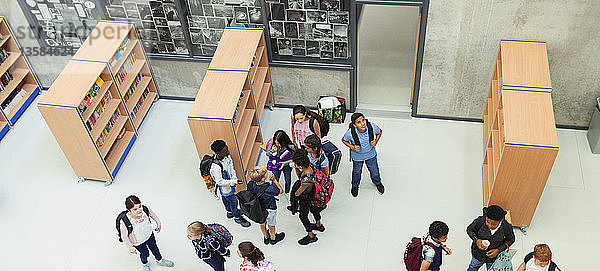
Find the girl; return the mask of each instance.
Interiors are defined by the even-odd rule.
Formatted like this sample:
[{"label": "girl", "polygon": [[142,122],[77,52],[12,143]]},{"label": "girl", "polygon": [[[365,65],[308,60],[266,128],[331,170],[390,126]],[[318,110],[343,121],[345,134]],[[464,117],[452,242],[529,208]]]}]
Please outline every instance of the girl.
[{"label": "girl", "polygon": [[[142,205],[140,200],[136,195],[131,195],[125,199],[125,205],[127,210],[126,217],[120,220],[120,231],[123,236],[122,240],[125,245],[132,254],[140,253],[140,258],[142,263],[143,271],[151,271],[150,267],[148,263],[149,251],[150,250],[154,256],[158,264],[162,266],[170,267],[175,266],[173,262],[162,257],[156,243],[153,231],[160,232],[161,228],[161,222],[153,211],[149,208]],[[156,222],[157,226],[154,230],[151,224],[150,217]],[[128,224],[131,224],[130,228],[131,232],[128,231]],[[129,223],[124,220],[127,219]]]},{"label": "girl", "polygon": [[195,221],[188,226],[187,231],[187,238],[191,240],[196,252],[197,256],[210,266],[216,271],[223,271],[225,270],[224,266],[225,260],[224,256],[230,256],[230,251],[219,242],[216,237],[212,235],[211,229],[206,225],[199,221]]},{"label": "girl", "polygon": [[[293,109],[293,113],[291,117],[291,125],[292,129],[293,141],[297,148],[302,145],[304,145],[304,141],[306,137],[312,134],[316,134],[321,139],[320,127],[315,115],[317,114],[307,109],[301,105],[296,105]],[[311,119],[316,119],[312,121],[312,127],[310,127]]]},{"label": "girl", "polygon": [[315,168],[317,170],[323,171],[326,175],[330,175],[329,161],[326,155],[322,150],[322,144],[320,139],[315,135],[309,135],[304,142],[306,151],[308,152],[308,157],[311,163]]},{"label": "girl", "polygon": [[250,241],[246,241],[238,244],[238,255],[244,260],[240,266],[240,271],[275,271],[273,264],[265,259],[264,255],[260,249],[256,247]]},{"label": "girl", "polygon": [[295,145],[292,142],[286,132],[282,130],[277,130],[272,139],[267,145],[267,150],[266,154],[269,156],[269,160],[267,164],[267,169],[272,172],[276,180],[279,181],[279,180],[283,171],[285,181],[285,193],[289,193],[291,184],[291,173],[292,169],[289,165],[292,155],[296,149]]}]

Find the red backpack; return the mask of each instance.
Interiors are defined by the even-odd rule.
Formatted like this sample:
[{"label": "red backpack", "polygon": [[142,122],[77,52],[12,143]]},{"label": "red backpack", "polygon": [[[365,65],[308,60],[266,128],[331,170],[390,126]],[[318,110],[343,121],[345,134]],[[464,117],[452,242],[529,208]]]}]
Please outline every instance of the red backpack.
[{"label": "red backpack", "polygon": [[423,245],[427,245],[435,249],[434,245],[428,242],[423,242],[423,239],[417,237],[413,237],[406,247],[404,254],[404,262],[406,267],[408,271],[419,271],[421,266],[422,258],[422,251]]},{"label": "red backpack", "polygon": [[316,207],[325,208],[330,200],[333,193],[334,185],[333,181],[322,171],[316,171],[312,179],[314,186],[312,195],[311,200],[311,204]]}]

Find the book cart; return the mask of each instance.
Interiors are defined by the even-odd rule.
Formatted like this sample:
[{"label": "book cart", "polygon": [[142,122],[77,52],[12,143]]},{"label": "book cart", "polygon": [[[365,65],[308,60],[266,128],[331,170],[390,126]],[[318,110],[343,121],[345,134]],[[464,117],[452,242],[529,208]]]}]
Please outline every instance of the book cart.
[{"label": "book cart", "polygon": [[484,114],[484,155],[482,169],[484,202],[485,206],[496,204],[509,211],[513,225],[525,230],[530,224],[559,150],[551,96],[552,92],[546,47],[546,42],[527,40],[501,40]]},{"label": "book cart", "polygon": [[[260,152],[260,146],[263,140],[260,125],[260,120],[263,110],[266,105],[270,106],[274,103],[263,29],[245,28],[232,28],[226,28],[198,92],[193,106],[188,117],[188,123],[200,160],[204,155],[213,153],[209,146],[214,140],[221,139],[225,141],[229,148],[238,179],[246,181],[247,170],[256,165]],[[245,189],[245,182],[238,189]]]},{"label": "book cart", "polygon": [[6,18],[0,15],[0,140],[4,136],[35,98],[40,92],[40,84],[27,59]]},{"label": "book cart", "polygon": [[47,124],[70,164],[82,182],[87,179],[105,181],[107,185],[111,184],[138,135],[139,128],[150,107],[159,95],[151,69],[133,23],[110,21],[100,21],[97,26],[38,103],[38,107]]}]

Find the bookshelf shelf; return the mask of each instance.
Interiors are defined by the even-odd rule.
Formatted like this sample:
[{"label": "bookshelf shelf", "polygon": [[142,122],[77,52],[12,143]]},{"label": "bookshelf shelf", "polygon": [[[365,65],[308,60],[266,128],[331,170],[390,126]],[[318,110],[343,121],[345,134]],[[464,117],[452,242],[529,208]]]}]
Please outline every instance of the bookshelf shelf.
[{"label": "bookshelf shelf", "polygon": [[551,97],[551,87],[545,41],[502,40],[495,64],[484,114],[484,140],[485,152],[482,167],[484,205],[497,204],[510,211],[513,226],[529,226],[559,150]]},{"label": "bookshelf shelf", "polygon": [[11,40],[11,35],[7,35],[6,37],[2,38],[2,40],[0,42],[0,47],[2,47],[10,38]]},{"label": "bookshelf shelf", "polygon": [[0,65],[0,75],[4,74],[5,72],[9,70],[17,60],[21,57],[21,53],[19,52],[11,52],[11,53],[7,59]]},{"label": "bookshelf shelf", "polygon": [[[258,158],[260,145],[262,144],[262,135],[259,124],[261,114],[265,105],[274,103],[270,81],[268,62],[265,47],[265,41],[262,29],[226,28],[206,74],[200,87],[193,106],[188,117],[188,123],[199,157],[212,153],[209,146],[214,140],[221,139],[225,141],[229,147],[238,179],[246,180],[247,171],[255,164]],[[237,188],[245,190],[245,183]]]},{"label": "bookshelf shelf", "polygon": [[[149,65],[133,24],[124,22],[101,21],[54,82],[47,93],[40,100],[38,107],[47,124],[74,171],[80,179],[105,181],[107,185],[112,183],[138,135],[138,130],[146,114],[159,94]],[[124,77],[119,77],[123,70],[128,70]],[[129,100],[124,99],[124,94],[128,94]],[[128,60],[136,59],[132,64]],[[98,31],[105,34],[99,36]],[[123,79],[120,85],[118,79]],[[94,123],[92,128],[88,123]],[[140,74],[140,81],[136,80]],[[121,68],[128,65],[126,69]],[[134,82],[138,84],[133,87]]]},{"label": "bookshelf shelf", "polygon": [[29,70],[25,69],[23,69],[17,68],[19,69],[15,69],[10,73],[13,75],[13,79],[10,82],[0,94],[0,103],[3,103],[9,96],[12,92],[23,80],[29,74]]}]

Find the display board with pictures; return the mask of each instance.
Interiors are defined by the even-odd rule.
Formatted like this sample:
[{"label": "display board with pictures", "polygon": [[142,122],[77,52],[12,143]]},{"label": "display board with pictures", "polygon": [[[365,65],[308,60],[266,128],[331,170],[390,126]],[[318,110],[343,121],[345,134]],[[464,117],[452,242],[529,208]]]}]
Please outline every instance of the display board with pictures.
[{"label": "display board with pictures", "polygon": [[349,11],[349,0],[268,0],[266,4],[272,55],[274,60],[297,61],[332,63],[350,64],[349,31],[350,16]]}]

